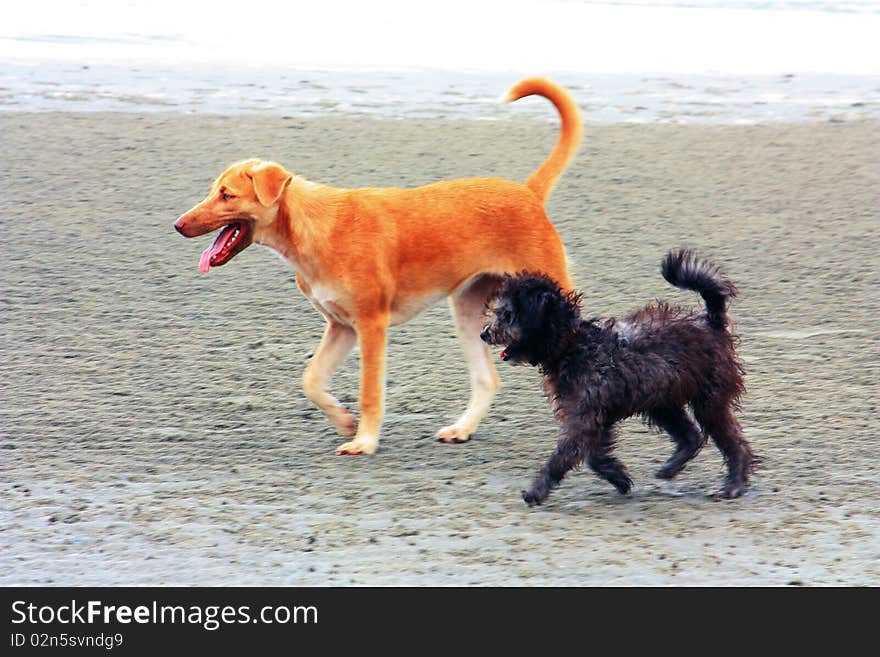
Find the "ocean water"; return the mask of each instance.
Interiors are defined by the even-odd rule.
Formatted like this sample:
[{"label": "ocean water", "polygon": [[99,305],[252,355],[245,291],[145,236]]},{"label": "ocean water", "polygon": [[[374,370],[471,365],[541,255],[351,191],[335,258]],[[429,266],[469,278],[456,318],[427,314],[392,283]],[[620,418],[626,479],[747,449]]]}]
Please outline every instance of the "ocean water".
[{"label": "ocean water", "polygon": [[[245,3],[220,0],[209,2],[72,0],[15,5],[0,28],[0,110],[152,111],[302,115],[350,114],[462,117],[490,120],[509,117],[512,109],[499,106],[494,100],[521,76],[547,75],[566,85],[579,101],[589,122],[647,122],[755,123],[782,121],[844,121],[880,117],[880,0],[604,0],[510,0],[407,2],[399,0]],[[539,100],[517,103],[516,112],[556,119]]]}]

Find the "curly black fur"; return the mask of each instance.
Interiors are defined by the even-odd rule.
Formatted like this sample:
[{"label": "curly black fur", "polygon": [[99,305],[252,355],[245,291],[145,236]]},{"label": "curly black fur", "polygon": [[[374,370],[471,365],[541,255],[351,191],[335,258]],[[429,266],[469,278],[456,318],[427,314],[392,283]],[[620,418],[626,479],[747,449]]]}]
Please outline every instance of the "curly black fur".
[{"label": "curly black fur", "polygon": [[[540,504],[571,469],[586,461],[592,469],[624,494],[633,486],[625,466],[612,455],[614,440],[613,427],[618,421],[637,414],[671,435],[677,448],[656,475],[667,480],[677,475],[711,437],[724,456],[728,472],[720,497],[733,498],[742,495],[756,460],[734,414],[744,390],[743,369],[735,351],[736,339],[730,332],[727,308],[737,289],[722,272],[687,249],[668,253],[662,264],[662,276],[674,286],[699,292],[705,301],[706,311],[697,311],[658,302],[635,311],[623,319],[581,319],[579,294],[563,292],[555,282],[539,274],[524,273],[506,277],[491,304],[492,319],[480,336],[487,344],[506,345],[501,358],[539,366],[561,427],[555,451],[523,497],[529,505]],[[689,405],[702,432],[685,411]]]}]

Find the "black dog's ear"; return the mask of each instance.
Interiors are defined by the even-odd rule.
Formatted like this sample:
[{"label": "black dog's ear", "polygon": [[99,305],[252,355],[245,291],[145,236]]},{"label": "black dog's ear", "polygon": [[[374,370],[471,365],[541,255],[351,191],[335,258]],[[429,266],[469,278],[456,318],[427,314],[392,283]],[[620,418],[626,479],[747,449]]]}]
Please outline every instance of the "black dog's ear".
[{"label": "black dog's ear", "polygon": [[581,294],[576,292],[563,293],[559,288],[539,290],[532,298],[529,309],[531,319],[529,329],[540,331],[544,340],[559,340],[575,328],[580,318],[580,304]]},{"label": "black dog's ear", "polygon": [[532,365],[536,365],[543,361],[550,347],[558,342],[558,296],[549,290],[545,289],[531,291],[523,300],[524,302],[518,310],[518,317],[522,332],[521,338],[517,346],[520,357]]},{"label": "black dog's ear", "polygon": [[556,296],[547,290],[543,290],[535,294],[529,296],[526,304],[520,308],[521,313],[520,322],[524,329],[533,337],[538,337],[538,333],[543,331],[547,328],[547,324],[552,315],[557,302]]},{"label": "black dog's ear", "polygon": [[534,311],[537,316],[546,319],[550,314],[555,306],[557,301],[556,296],[548,291],[543,291],[536,297]]}]

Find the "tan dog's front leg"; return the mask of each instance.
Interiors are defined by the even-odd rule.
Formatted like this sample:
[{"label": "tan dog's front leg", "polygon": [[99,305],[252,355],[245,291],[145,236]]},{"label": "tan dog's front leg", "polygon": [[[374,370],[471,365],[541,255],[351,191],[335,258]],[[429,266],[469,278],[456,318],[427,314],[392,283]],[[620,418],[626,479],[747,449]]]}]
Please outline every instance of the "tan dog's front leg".
[{"label": "tan dog's front leg", "polygon": [[355,417],[328,391],[329,379],[355,345],[356,333],[351,327],[329,320],[325,330],[321,342],[303,375],[303,388],[307,397],[326,415],[337,431],[344,436],[354,436],[356,427]]},{"label": "tan dog's front leg", "polygon": [[387,315],[356,321],[356,328],[361,354],[360,393],[360,405],[361,417],[355,439],[338,447],[336,453],[348,455],[370,454],[376,451],[384,407],[385,365],[385,354],[387,330],[389,321]]}]

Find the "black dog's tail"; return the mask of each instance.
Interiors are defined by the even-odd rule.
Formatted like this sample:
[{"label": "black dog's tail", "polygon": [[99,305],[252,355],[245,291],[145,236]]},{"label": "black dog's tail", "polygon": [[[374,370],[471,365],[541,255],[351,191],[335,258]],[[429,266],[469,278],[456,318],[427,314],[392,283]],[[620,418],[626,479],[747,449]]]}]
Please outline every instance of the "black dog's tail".
[{"label": "black dog's tail", "polygon": [[700,258],[695,252],[689,249],[680,249],[668,253],[661,264],[661,272],[665,280],[675,287],[696,291],[702,296],[705,302],[708,321],[711,326],[721,329],[725,328],[728,322],[727,307],[730,300],[736,297],[737,291],[733,283],[713,264]]}]

